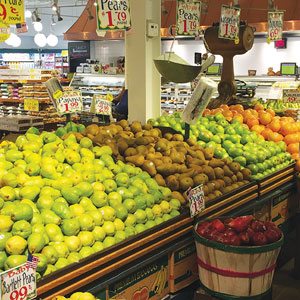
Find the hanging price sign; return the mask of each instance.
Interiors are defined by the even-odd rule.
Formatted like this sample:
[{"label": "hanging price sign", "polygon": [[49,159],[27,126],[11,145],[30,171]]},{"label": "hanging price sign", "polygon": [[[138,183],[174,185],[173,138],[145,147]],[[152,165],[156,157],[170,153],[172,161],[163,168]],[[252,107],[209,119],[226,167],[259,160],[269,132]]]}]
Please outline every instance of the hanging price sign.
[{"label": "hanging price sign", "polygon": [[1,281],[1,300],[22,300],[33,299],[37,297],[36,288],[36,269],[29,266],[26,263],[22,265],[1,274],[0,273]]},{"label": "hanging price sign", "polygon": [[273,12],[268,12],[268,38],[267,38],[269,42],[272,41],[280,40],[282,39],[283,25],[284,12],[282,11],[275,11]]},{"label": "hanging price sign", "polygon": [[13,25],[23,23],[25,23],[24,2],[25,0],[17,0],[13,1],[0,1],[0,21],[4,23],[9,25]]},{"label": "hanging price sign", "polygon": [[283,102],[286,103],[300,103],[300,89],[284,89],[283,92]]},{"label": "hanging price sign", "polygon": [[189,203],[190,209],[190,213],[192,218],[205,209],[205,204],[203,186],[201,185],[198,186],[194,188],[191,188],[186,192]]},{"label": "hanging price sign", "polygon": [[81,112],[83,108],[82,94],[78,91],[64,91],[62,97],[56,100],[56,108],[58,113],[63,114],[67,114]]},{"label": "hanging price sign", "polygon": [[112,102],[107,100],[107,96],[99,95],[94,95],[92,108],[93,106],[93,112],[96,114],[107,115],[111,115],[112,113]]},{"label": "hanging price sign", "polygon": [[240,14],[240,8],[239,8],[232,6],[222,5],[221,11],[221,15],[219,29],[218,37],[223,39],[236,40],[238,39],[239,34]]},{"label": "hanging price sign", "polygon": [[129,29],[131,26],[131,20],[130,11],[129,0],[124,0],[120,1],[116,0],[98,0],[97,11],[97,18],[98,30],[106,30],[119,29],[117,30],[124,29]]},{"label": "hanging price sign", "polygon": [[24,99],[24,110],[27,111],[33,111],[38,112],[39,110],[39,103],[37,99],[33,99],[27,98],[29,99]]},{"label": "hanging price sign", "polygon": [[183,0],[178,0],[177,3],[177,34],[180,35],[189,35],[193,36],[197,35],[199,28],[200,24],[201,12],[201,2],[186,2]]}]

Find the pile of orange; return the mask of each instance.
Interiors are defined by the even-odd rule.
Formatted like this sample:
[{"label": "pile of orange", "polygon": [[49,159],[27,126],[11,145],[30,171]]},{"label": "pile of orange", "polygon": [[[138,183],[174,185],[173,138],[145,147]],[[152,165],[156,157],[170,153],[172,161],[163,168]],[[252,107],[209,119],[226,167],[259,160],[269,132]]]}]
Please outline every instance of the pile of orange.
[{"label": "pile of orange", "polygon": [[276,116],[274,111],[270,109],[265,110],[263,106],[258,104],[252,109],[244,109],[242,105],[231,105],[233,106],[221,105],[219,108],[211,110],[207,109],[204,111],[203,116],[214,115],[218,113],[222,113],[228,121],[238,120],[238,121],[247,125],[249,129],[256,132],[266,140],[275,142],[284,141],[287,146],[287,150],[297,162],[297,168],[300,172],[300,122],[296,122],[292,117],[282,117]]}]

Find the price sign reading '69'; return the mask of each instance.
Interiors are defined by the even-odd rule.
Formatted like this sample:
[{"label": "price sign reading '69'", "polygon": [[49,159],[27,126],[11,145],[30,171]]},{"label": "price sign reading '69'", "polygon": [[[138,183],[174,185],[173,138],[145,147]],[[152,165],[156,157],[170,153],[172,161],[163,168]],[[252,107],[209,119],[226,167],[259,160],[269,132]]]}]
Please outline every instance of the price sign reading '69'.
[{"label": "price sign reading '69'", "polygon": [[282,11],[276,11],[272,12],[268,12],[268,39],[269,43],[271,41],[281,40],[282,39],[283,25],[284,12]]},{"label": "price sign reading '69'", "polygon": [[236,7],[232,6],[222,5],[221,12],[221,16],[219,28],[219,32],[218,37],[223,39],[236,40],[238,39],[239,34],[240,14],[240,9]]},{"label": "price sign reading '69'", "polygon": [[177,34],[180,35],[190,35],[195,36],[197,33],[200,25],[201,7],[201,2],[186,2],[182,0],[178,0],[180,1],[177,1]]},{"label": "price sign reading '69'", "polygon": [[98,30],[124,29],[127,29],[131,27],[131,22],[130,11],[129,0],[98,0],[97,11],[97,16]]},{"label": "price sign reading '69'", "polygon": [[1,0],[0,3],[0,21],[4,23],[4,24],[13,25],[23,23],[25,22],[24,3],[25,0]]},{"label": "price sign reading '69'", "polygon": [[82,111],[83,107],[82,97],[81,92],[77,91],[66,91],[62,94],[64,95],[57,100],[56,99],[57,105],[57,109],[58,113],[63,114],[75,113],[80,112]]}]

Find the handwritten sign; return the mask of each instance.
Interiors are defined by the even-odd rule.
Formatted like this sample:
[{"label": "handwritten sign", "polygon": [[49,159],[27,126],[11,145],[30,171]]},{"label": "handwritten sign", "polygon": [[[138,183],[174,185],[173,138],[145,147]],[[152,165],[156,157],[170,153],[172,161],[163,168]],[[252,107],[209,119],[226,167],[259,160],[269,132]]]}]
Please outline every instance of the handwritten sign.
[{"label": "handwritten sign", "polygon": [[64,91],[62,97],[56,100],[56,108],[59,114],[65,114],[81,112],[83,108],[82,94],[78,91]]},{"label": "handwritten sign", "polygon": [[10,25],[14,25],[22,23],[25,23],[24,2],[24,0],[17,0],[13,1],[0,1],[0,21],[6,24]]},{"label": "handwritten sign", "polygon": [[238,39],[239,34],[240,14],[240,8],[239,8],[232,6],[222,5],[221,11],[221,15],[219,29],[218,37],[223,39],[236,40]]},{"label": "handwritten sign", "polygon": [[130,9],[129,0],[117,1],[119,0],[98,0],[97,11],[97,18],[98,30],[127,29],[131,28],[131,22]]},{"label": "handwritten sign", "polygon": [[4,42],[5,41],[9,38],[10,34],[10,30],[9,26],[8,26],[2,22],[0,20],[0,42]]},{"label": "handwritten sign", "polygon": [[33,299],[37,297],[36,288],[36,269],[29,267],[27,263],[23,263],[25,264],[19,266],[15,268],[0,274],[1,280],[1,300],[20,300]]},{"label": "handwritten sign", "polygon": [[27,98],[29,99],[24,99],[24,110],[27,111],[33,111],[38,112],[39,110],[39,104],[38,99],[33,99]]},{"label": "handwritten sign", "polygon": [[191,188],[186,192],[189,203],[190,209],[190,213],[192,218],[205,209],[204,193],[202,184],[194,188]]},{"label": "handwritten sign", "polygon": [[280,40],[282,39],[283,25],[284,12],[282,11],[275,11],[273,12],[268,12],[268,36],[267,38],[268,42],[273,41]]},{"label": "handwritten sign", "polygon": [[286,103],[300,103],[300,89],[284,89],[283,92],[283,102]]},{"label": "handwritten sign", "polygon": [[91,112],[95,113],[96,114],[107,115],[111,115],[112,113],[112,105],[111,101],[108,100],[109,95],[94,95],[93,100],[93,102],[91,108]]},{"label": "handwritten sign", "polygon": [[184,0],[181,0],[177,1],[177,34],[180,35],[189,35],[193,36],[197,35],[200,24],[201,12],[201,2],[194,3],[192,2],[184,2]]}]

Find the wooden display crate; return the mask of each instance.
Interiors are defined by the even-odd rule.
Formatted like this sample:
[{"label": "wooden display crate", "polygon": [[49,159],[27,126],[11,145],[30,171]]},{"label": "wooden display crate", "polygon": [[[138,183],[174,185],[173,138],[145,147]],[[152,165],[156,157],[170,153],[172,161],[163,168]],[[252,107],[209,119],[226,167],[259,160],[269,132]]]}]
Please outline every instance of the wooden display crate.
[{"label": "wooden display crate", "polygon": [[130,274],[116,282],[108,286],[107,299],[124,300],[133,299],[131,300],[147,299],[156,300],[160,300],[164,297],[169,293],[168,276],[169,278],[168,267],[168,257],[169,256],[165,255],[151,263],[140,268],[134,272]]},{"label": "wooden display crate", "polygon": [[170,293],[175,293],[179,291],[193,283],[198,280],[198,276],[197,257],[195,243],[193,240],[188,244],[180,247],[171,253],[169,257],[169,279]]}]

